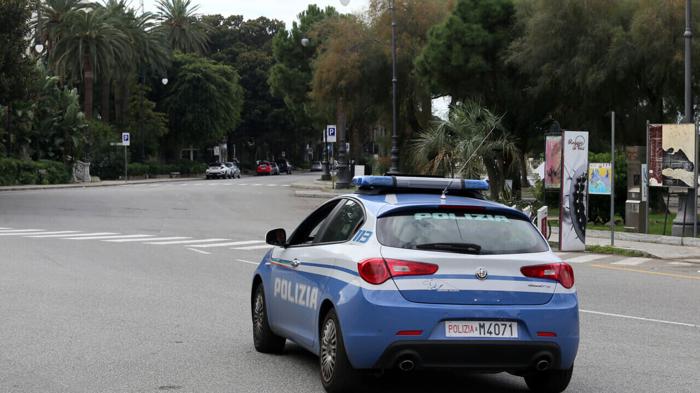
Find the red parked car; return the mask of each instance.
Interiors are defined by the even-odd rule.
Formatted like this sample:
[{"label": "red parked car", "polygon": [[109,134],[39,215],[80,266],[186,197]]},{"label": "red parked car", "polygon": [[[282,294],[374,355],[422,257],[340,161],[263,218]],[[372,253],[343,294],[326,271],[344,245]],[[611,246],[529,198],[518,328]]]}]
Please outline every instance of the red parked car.
[{"label": "red parked car", "polygon": [[267,161],[260,161],[256,169],[256,174],[259,175],[269,175],[273,174],[273,167],[271,163]]}]

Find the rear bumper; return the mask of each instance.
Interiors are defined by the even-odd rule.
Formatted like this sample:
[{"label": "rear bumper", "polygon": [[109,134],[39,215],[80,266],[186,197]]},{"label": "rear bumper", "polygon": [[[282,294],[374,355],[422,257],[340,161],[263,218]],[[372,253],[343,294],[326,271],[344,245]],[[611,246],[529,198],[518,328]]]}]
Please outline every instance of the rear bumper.
[{"label": "rear bumper", "polygon": [[410,360],[416,368],[464,368],[479,371],[521,371],[536,370],[537,364],[543,360],[548,362],[547,368],[560,368],[561,356],[559,345],[552,342],[522,341],[499,341],[493,340],[473,341],[427,340],[418,341],[397,341],[390,345],[384,352],[373,368],[378,369],[389,369],[397,367],[402,361]]},{"label": "rear bumper", "polygon": [[[394,356],[404,350],[411,351],[420,358],[423,367],[461,367],[499,371],[529,369],[538,352],[548,352],[551,356],[550,364],[552,368],[563,369],[571,367],[575,360],[579,343],[579,321],[577,297],[575,293],[555,293],[547,304],[539,305],[483,306],[427,304],[407,302],[397,291],[385,290],[371,290],[347,286],[342,291],[343,304],[337,310],[343,330],[343,338],[350,362],[356,369],[393,368]],[[446,336],[445,321],[476,320],[518,321],[518,339],[496,338],[492,339],[458,338]],[[423,333],[414,337],[398,336],[398,332],[403,330],[419,330]],[[554,337],[539,337],[538,332],[555,332]]]}]

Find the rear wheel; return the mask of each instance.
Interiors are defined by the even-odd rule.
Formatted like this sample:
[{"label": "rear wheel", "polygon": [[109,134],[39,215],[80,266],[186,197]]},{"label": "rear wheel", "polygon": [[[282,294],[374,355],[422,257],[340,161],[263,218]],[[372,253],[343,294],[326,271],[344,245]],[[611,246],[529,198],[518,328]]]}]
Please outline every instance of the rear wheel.
[{"label": "rear wheel", "polygon": [[358,387],[358,373],[352,366],[348,360],[343,341],[341,328],[335,311],[332,309],[327,313],[321,326],[320,337],[320,369],[321,379],[324,389],[329,393],[334,393],[355,392]]},{"label": "rear wheel", "polygon": [[286,339],[273,333],[269,325],[267,314],[263,285],[259,284],[256,289],[253,300],[252,309],[253,330],[254,346],[258,352],[267,353],[281,353],[284,348]]},{"label": "rear wheel", "polygon": [[573,370],[573,365],[570,369],[562,370],[552,370],[528,375],[524,377],[528,387],[532,392],[543,393],[559,393],[564,391],[568,386],[572,376]]}]

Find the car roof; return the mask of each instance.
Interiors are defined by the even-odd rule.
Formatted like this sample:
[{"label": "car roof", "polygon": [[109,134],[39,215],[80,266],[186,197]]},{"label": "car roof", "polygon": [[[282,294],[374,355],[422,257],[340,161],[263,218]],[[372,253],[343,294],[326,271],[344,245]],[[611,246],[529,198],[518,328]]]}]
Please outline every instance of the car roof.
[{"label": "car roof", "polygon": [[401,208],[424,207],[433,207],[442,205],[478,207],[497,210],[504,211],[527,218],[522,212],[504,205],[495,202],[469,197],[451,195],[447,194],[446,199],[442,199],[440,194],[416,193],[400,193],[394,194],[389,193],[385,194],[350,194],[345,196],[359,199],[368,211],[376,216],[384,214],[392,210]]}]

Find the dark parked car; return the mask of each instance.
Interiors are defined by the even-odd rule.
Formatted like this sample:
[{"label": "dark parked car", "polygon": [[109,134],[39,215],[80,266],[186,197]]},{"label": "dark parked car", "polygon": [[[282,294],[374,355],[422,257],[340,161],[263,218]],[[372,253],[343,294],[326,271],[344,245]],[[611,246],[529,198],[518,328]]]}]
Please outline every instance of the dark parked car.
[{"label": "dark parked car", "polygon": [[292,174],[292,169],[293,169],[292,165],[289,161],[283,160],[279,160],[276,162],[279,168],[279,172],[281,173]]}]

